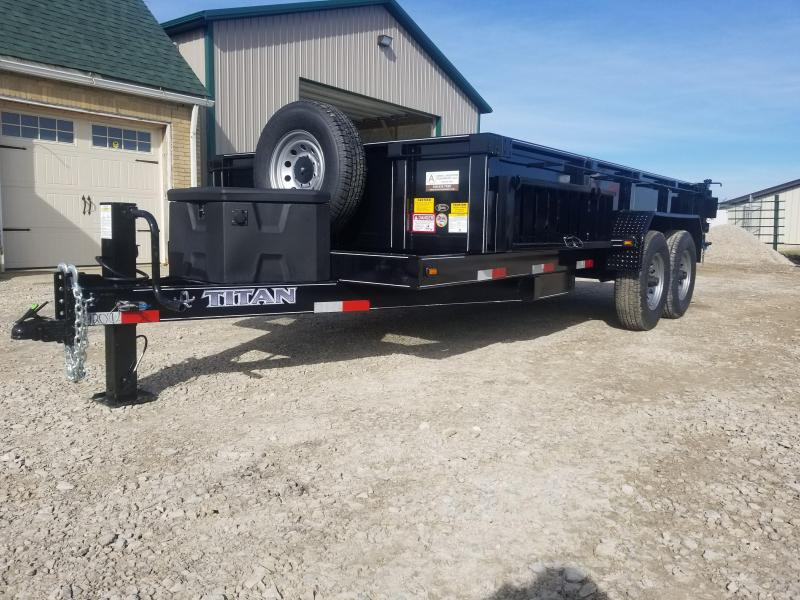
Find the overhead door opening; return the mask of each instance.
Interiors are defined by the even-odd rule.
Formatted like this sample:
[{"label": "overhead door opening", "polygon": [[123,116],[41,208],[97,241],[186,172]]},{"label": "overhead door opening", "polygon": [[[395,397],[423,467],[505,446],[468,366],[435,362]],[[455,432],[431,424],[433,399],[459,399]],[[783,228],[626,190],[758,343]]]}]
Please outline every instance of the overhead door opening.
[{"label": "overhead door opening", "polygon": [[437,116],[418,111],[305,79],[299,79],[299,99],[314,100],[328,103],[338,108],[352,120],[358,129],[364,143],[432,137],[436,132]]}]

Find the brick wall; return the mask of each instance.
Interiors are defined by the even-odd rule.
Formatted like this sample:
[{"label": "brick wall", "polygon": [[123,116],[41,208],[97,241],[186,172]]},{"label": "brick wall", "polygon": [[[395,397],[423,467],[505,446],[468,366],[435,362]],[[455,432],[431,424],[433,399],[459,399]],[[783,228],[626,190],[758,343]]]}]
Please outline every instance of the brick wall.
[{"label": "brick wall", "polygon": [[127,94],[6,72],[0,72],[0,96],[43,103],[67,109],[71,108],[101,112],[121,117],[131,117],[164,122],[171,124],[171,136],[168,156],[171,158],[171,168],[172,180],[167,187],[190,187],[190,145],[189,138],[191,115],[191,106],[163,100],[140,97]]}]

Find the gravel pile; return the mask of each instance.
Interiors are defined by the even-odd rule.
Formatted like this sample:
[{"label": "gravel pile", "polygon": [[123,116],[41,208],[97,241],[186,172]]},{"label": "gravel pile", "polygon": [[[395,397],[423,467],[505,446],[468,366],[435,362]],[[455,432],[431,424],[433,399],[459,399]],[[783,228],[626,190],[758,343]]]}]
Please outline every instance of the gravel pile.
[{"label": "gravel pile", "polygon": [[707,237],[712,245],[706,250],[704,262],[715,264],[757,266],[768,266],[777,265],[792,266],[791,261],[745,230],[735,225],[725,224],[711,228]]}]

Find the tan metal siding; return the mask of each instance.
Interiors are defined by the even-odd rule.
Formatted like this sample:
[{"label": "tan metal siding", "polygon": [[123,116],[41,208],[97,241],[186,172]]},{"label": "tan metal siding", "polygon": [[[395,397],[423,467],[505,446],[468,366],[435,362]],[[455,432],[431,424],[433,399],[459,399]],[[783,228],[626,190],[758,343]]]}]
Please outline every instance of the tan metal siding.
[{"label": "tan metal siding", "polygon": [[788,244],[800,244],[800,188],[796,188],[780,193],[780,202],[785,206],[784,219],[784,238],[783,243]]},{"label": "tan metal siding", "polygon": [[[221,21],[214,22],[215,87],[217,130],[217,153],[253,152],[263,125],[278,108],[298,98],[299,77],[442,117],[442,135],[473,133],[477,130],[478,110],[461,90],[383,7],[363,7]],[[388,34],[394,38],[393,49],[382,49],[377,44],[378,34]]]},{"label": "tan metal siding", "polygon": [[[752,201],[732,206],[726,210],[729,222],[744,228],[766,243],[772,243],[774,232],[774,195],[759,197],[754,197]],[[800,187],[779,192],[779,244],[800,244]]]},{"label": "tan metal siding", "polygon": [[203,85],[206,85],[205,74],[205,32],[201,27],[195,30],[181,33],[172,36],[172,40],[176,45],[180,53],[192,69]]}]

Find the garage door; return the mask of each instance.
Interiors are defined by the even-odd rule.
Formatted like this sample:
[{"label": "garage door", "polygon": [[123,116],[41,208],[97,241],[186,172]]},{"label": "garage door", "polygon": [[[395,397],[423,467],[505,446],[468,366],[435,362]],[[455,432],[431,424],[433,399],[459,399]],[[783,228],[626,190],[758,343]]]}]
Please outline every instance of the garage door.
[{"label": "garage door", "polygon": [[421,138],[426,138],[436,135],[436,125],[439,117],[411,109],[301,78],[299,82],[299,98],[332,104],[341,110],[354,122],[364,143]]},{"label": "garage door", "polygon": [[[99,233],[99,203],[104,202],[134,202],[160,218],[162,205],[161,148],[162,128],[135,122],[91,117],[74,113],[39,110],[7,103],[0,105],[0,195],[6,269],[52,267],[61,261],[83,266],[96,264],[94,257],[100,254]],[[140,262],[149,262],[149,246],[147,234],[141,231],[137,236],[140,246]]]}]

